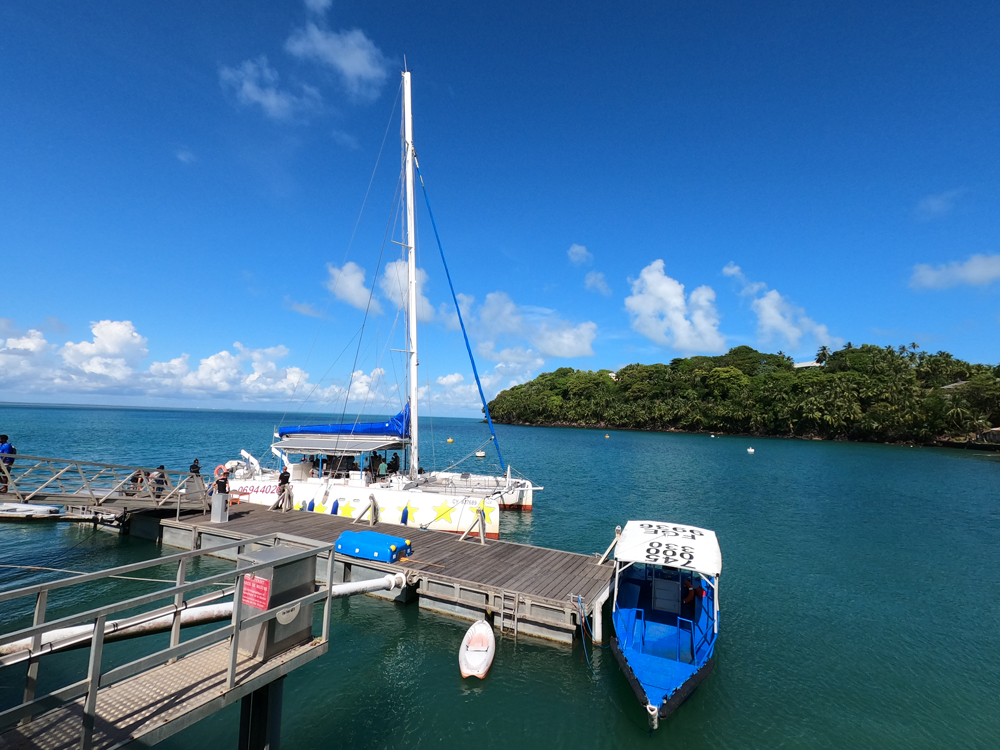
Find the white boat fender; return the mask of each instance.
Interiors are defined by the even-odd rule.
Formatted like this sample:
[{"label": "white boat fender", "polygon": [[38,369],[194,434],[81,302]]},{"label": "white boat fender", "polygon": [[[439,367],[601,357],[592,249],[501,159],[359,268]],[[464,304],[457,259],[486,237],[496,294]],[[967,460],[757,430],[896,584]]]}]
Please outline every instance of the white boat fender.
[{"label": "white boat fender", "polygon": [[657,707],[651,704],[647,704],[646,708],[648,716],[649,725],[651,730],[656,730],[658,727],[659,712]]}]

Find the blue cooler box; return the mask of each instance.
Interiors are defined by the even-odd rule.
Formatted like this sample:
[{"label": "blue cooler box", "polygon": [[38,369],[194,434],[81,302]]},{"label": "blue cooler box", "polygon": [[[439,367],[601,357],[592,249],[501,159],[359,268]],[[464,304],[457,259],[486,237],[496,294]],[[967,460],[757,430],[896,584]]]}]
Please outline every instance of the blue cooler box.
[{"label": "blue cooler box", "polygon": [[372,531],[344,531],[336,541],[336,552],[345,555],[361,559],[394,563],[401,557],[407,557],[412,555],[412,546],[410,540]]}]

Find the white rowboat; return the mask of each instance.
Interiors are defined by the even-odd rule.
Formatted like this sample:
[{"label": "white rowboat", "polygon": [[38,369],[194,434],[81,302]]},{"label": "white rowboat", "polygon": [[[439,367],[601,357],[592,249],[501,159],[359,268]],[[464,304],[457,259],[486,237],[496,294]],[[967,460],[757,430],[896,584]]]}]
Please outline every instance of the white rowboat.
[{"label": "white rowboat", "polygon": [[459,666],[463,678],[472,677],[484,678],[490,668],[495,655],[495,639],[492,626],[486,620],[478,620],[470,627],[462,641],[459,652]]}]

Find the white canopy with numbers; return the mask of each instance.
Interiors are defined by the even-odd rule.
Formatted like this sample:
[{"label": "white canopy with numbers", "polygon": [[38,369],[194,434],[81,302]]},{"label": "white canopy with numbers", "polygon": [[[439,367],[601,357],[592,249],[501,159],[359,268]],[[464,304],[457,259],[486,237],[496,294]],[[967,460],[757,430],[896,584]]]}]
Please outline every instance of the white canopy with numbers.
[{"label": "white canopy with numbers", "polygon": [[713,531],[696,527],[655,521],[628,521],[615,547],[615,559],[620,562],[631,563],[641,563],[693,570],[703,575],[715,577],[721,573],[722,563],[721,553],[716,535]]}]

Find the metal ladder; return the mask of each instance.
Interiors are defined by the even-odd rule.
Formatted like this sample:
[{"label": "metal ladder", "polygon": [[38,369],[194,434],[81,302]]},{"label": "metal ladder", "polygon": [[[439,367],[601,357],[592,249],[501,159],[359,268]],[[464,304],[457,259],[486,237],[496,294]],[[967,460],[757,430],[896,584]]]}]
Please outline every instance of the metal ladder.
[{"label": "metal ladder", "polygon": [[511,633],[516,639],[518,631],[518,613],[519,595],[515,593],[510,593],[505,590],[501,592],[501,599],[500,624],[501,636],[505,633]]}]

